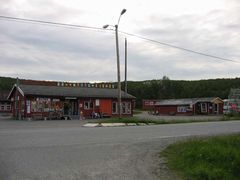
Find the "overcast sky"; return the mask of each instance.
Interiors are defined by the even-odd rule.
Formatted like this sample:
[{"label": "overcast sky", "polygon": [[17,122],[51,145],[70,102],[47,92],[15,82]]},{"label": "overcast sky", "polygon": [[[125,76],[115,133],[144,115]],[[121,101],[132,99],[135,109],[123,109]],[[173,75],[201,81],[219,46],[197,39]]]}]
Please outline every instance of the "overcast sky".
[{"label": "overcast sky", "polygon": [[[128,80],[138,81],[142,80],[159,79],[166,75],[171,79],[180,80],[191,80],[219,78],[233,78],[240,77],[240,1],[236,0],[125,0],[118,1],[108,0],[90,0],[86,1],[80,0],[0,0],[0,16],[7,16],[88,26],[101,28],[105,24],[115,25],[122,9],[126,7],[127,11],[121,18],[119,30],[125,32],[142,36],[154,40],[196,51],[232,60],[239,62],[225,61],[191,53],[123,34],[119,34],[121,72],[121,80],[124,80],[124,38],[128,39]],[[28,79],[84,82],[111,81],[117,81],[115,36],[114,32],[106,30],[94,30],[64,27],[34,23],[25,23],[17,21],[11,21],[0,18],[0,76],[16,77]]]}]

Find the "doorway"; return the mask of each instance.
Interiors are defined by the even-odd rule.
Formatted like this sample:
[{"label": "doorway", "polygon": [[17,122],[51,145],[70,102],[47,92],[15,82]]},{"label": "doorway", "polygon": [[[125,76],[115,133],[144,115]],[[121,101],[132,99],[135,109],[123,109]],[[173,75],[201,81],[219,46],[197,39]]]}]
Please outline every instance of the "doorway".
[{"label": "doorway", "polygon": [[219,114],[219,104],[214,104],[214,114]]},{"label": "doorway", "polygon": [[72,116],[74,115],[78,115],[78,104],[77,100],[65,100],[64,105],[64,115]]}]

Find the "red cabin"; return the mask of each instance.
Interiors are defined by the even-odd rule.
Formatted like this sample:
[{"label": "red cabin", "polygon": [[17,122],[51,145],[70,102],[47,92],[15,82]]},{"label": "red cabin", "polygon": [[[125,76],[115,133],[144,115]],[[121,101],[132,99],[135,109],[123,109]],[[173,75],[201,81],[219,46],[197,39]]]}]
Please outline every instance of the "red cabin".
[{"label": "red cabin", "polygon": [[214,114],[218,115],[219,114],[223,114],[223,100],[217,97],[212,97],[208,98],[197,98],[177,99],[173,99],[159,100],[155,103],[154,108],[154,112],[155,114],[164,115],[201,115],[199,114],[205,115],[209,115]]}]

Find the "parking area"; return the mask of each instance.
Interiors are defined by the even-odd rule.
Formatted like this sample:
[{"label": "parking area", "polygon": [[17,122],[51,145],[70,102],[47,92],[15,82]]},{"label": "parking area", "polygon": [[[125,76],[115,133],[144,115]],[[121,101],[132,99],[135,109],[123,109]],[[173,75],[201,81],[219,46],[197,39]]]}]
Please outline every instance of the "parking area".
[{"label": "parking area", "polygon": [[199,115],[191,116],[175,115],[174,116],[168,115],[153,115],[147,112],[148,111],[143,111],[142,113],[134,115],[134,117],[136,117],[140,119],[157,120],[174,121],[181,120],[192,121],[196,120],[195,121],[213,121],[221,120],[223,117],[223,115]]}]

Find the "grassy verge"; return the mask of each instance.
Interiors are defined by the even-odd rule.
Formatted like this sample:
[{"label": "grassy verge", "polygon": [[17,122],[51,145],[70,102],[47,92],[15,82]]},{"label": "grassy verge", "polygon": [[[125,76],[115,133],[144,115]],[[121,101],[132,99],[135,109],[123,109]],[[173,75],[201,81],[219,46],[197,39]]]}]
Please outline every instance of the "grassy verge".
[{"label": "grassy verge", "polygon": [[132,117],[130,118],[120,118],[122,119],[116,118],[110,118],[102,119],[94,121],[92,122],[103,123],[134,123],[138,124],[142,123],[147,124],[164,124],[159,121],[151,120],[140,119]]},{"label": "grassy verge", "polygon": [[140,113],[144,112],[144,110],[138,109],[134,109],[133,112],[133,114],[137,115],[135,114],[142,114]]},{"label": "grassy verge", "polygon": [[239,115],[237,118],[236,116],[232,117],[227,116],[223,116],[218,119],[180,119],[157,119],[133,117],[124,117],[120,119],[118,118],[111,118],[101,119],[91,120],[90,123],[134,123],[139,124],[143,123],[148,124],[159,124],[157,125],[164,124],[172,124],[189,123],[206,122],[226,121],[235,120],[240,120],[240,119]]},{"label": "grassy verge", "polygon": [[169,168],[173,170],[177,174],[184,179],[208,180],[235,179],[240,179],[240,134],[236,135],[222,136],[217,137],[197,139],[179,143],[171,145],[164,150],[160,155],[167,158]]},{"label": "grassy verge", "polygon": [[132,117],[128,117],[130,118],[124,118],[118,119],[120,118],[114,118],[98,119],[94,121],[89,122],[92,123],[134,123],[141,124],[139,123],[152,124],[173,124],[188,123],[205,122],[223,121],[228,121],[223,119],[215,120],[201,120],[185,119],[167,120],[161,120],[147,119],[143,119]]},{"label": "grassy verge", "polygon": [[133,117],[128,117],[130,118],[120,118],[122,119],[116,118],[110,118],[102,119],[98,119],[94,121],[89,122],[92,123],[131,123],[142,124],[140,123],[149,124],[157,124],[155,125],[160,124],[158,125],[163,124],[172,124],[183,123],[200,122],[206,122],[206,120],[201,121],[200,119],[199,121],[193,120],[162,120],[144,119],[141,119]]},{"label": "grassy verge", "polygon": [[224,120],[240,120],[240,114],[230,114],[228,115],[224,115]]}]

